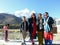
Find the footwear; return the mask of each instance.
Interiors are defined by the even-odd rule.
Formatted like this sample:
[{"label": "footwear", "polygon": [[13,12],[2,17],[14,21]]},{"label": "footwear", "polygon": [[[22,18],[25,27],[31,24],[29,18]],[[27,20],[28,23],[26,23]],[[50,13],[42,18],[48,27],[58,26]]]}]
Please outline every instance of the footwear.
[{"label": "footwear", "polygon": [[24,45],[24,43],[20,44],[23,45]]},{"label": "footwear", "polygon": [[27,45],[24,43],[20,44],[23,45]]},{"label": "footwear", "polygon": [[5,40],[7,42],[10,40]]},{"label": "footwear", "polygon": [[31,44],[34,45],[34,43]]},{"label": "footwear", "polygon": [[38,45],[42,45],[44,44],[40,44]]}]

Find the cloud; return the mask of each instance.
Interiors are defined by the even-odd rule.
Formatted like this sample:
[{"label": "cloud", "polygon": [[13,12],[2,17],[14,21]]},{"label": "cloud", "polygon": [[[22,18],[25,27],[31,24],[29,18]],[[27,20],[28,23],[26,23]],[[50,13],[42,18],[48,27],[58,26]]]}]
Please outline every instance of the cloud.
[{"label": "cloud", "polygon": [[15,11],[15,16],[19,17],[22,16],[30,17],[31,13],[36,13],[34,10],[30,11],[30,10],[26,8],[22,10],[19,10]]}]

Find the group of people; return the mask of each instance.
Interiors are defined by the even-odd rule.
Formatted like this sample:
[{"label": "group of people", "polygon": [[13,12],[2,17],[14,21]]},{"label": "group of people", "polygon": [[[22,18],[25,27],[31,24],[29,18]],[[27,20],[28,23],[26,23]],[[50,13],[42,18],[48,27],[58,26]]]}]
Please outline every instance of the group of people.
[{"label": "group of people", "polygon": [[[27,30],[29,33],[30,39],[32,43],[32,45],[34,45],[34,38],[35,40],[37,35],[38,39],[39,45],[43,45],[43,40],[44,38],[45,45],[49,45],[47,44],[52,45],[53,37],[53,33],[52,32],[53,28],[52,25],[54,22],[53,18],[49,16],[48,12],[45,12],[43,16],[42,15],[40,12],[37,16],[39,17],[37,18],[35,13],[32,13],[30,18],[28,18],[28,21],[25,16],[23,16],[22,21],[20,28],[20,32],[22,32],[24,42],[22,42],[26,45],[25,40],[27,33],[26,35]],[[6,25],[7,27],[4,26],[3,29],[4,27],[6,37],[5,38],[6,41],[8,36],[7,37],[8,28],[7,30],[8,26],[9,25]]]}]

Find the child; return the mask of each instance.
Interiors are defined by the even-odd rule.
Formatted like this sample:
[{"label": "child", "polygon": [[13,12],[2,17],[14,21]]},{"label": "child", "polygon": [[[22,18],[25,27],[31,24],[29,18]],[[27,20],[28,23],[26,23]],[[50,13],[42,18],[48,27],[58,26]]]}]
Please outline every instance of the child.
[{"label": "child", "polygon": [[5,39],[5,41],[8,41],[8,28],[9,24],[5,24],[3,27],[4,32],[5,34],[4,33]]},{"label": "child", "polygon": [[22,32],[23,40],[22,45],[25,44],[26,45],[25,40],[27,34],[26,33],[28,29],[28,22],[26,21],[26,17],[24,15],[23,17],[22,21],[23,20],[21,24],[20,31]]}]

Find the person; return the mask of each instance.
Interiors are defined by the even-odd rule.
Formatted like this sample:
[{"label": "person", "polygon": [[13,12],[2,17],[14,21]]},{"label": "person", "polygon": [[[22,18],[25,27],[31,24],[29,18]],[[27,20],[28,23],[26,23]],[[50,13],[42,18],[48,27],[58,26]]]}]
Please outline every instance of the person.
[{"label": "person", "polygon": [[4,33],[5,41],[8,41],[8,30],[9,24],[5,24],[3,27]]},{"label": "person", "polygon": [[25,40],[27,34],[26,33],[28,30],[28,23],[25,16],[23,16],[22,20],[23,20],[21,24],[20,31],[21,33],[22,31],[23,40],[22,45],[25,44],[26,45]]},{"label": "person", "polygon": [[30,39],[32,43],[32,45],[34,45],[34,40],[32,39],[36,38],[36,17],[35,13],[33,13],[31,14],[31,18],[29,18],[28,22],[29,20],[29,29]]},{"label": "person", "polygon": [[45,45],[49,45],[47,44],[52,45],[53,37],[52,29],[53,29],[52,25],[54,22],[53,18],[49,16],[48,12],[45,12],[44,15],[44,35]]},{"label": "person", "polygon": [[43,35],[44,30],[44,26],[43,25],[44,21],[42,17],[42,14],[40,12],[38,15],[37,26],[38,37],[39,45],[43,45],[43,36],[44,34]]}]

